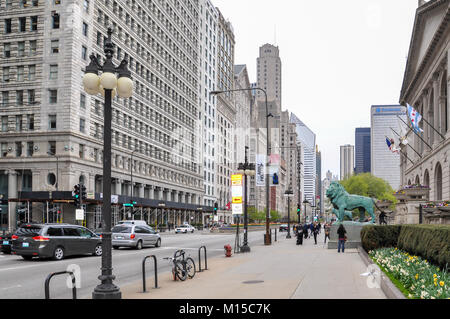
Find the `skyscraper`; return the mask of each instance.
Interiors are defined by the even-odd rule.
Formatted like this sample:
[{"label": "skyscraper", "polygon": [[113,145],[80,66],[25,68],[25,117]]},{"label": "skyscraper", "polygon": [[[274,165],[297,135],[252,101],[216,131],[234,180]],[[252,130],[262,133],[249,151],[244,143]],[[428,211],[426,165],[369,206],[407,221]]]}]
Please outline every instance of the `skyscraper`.
[{"label": "skyscraper", "polygon": [[401,185],[400,172],[400,155],[392,152],[388,147],[386,141],[386,137],[393,137],[394,134],[390,128],[394,129],[398,127],[398,117],[402,118],[406,123],[406,108],[400,105],[373,105],[371,108],[371,171],[374,176],[381,178],[388,182],[395,191]]},{"label": "skyscraper", "polygon": [[[318,200],[321,212],[323,211],[323,198],[321,192],[322,187],[321,170],[321,153],[318,149],[318,146],[316,145],[316,203]],[[318,195],[319,197],[318,199],[317,197]]]},{"label": "skyscraper", "polygon": [[315,147],[316,143],[316,138],[315,133],[311,130],[295,115],[291,112],[291,122],[296,124],[297,139],[301,143],[303,150],[303,160],[304,174],[303,178],[304,186],[304,197],[312,204],[314,203],[316,192],[316,151]]},{"label": "skyscraper", "polygon": [[340,146],[340,179],[342,180],[347,178],[354,174],[354,145],[346,145]]},{"label": "skyscraper", "polygon": [[[276,100],[279,106],[282,107],[282,69],[281,60],[279,56],[279,48],[270,44],[264,44],[260,49],[259,57],[257,60],[257,82],[259,87],[266,90],[268,98],[268,100]],[[257,94],[258,99],[263,99],[264,95],[260,90],[255,94]]]},{"label": "skyscraper", "polygon": [[370,128],[356,128],[355,131],[355,174],[365,173],[371,171],[371,164],[370,155],[371,151],[370,142]]}]

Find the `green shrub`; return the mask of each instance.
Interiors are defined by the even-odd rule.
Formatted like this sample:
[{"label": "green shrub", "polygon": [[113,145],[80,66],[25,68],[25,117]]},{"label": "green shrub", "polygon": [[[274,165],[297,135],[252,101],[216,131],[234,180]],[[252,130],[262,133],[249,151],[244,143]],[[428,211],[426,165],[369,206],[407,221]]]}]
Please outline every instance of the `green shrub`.
[{"label": "green shrub", "polygon": [[361,242],[363,247],[367,252],[371,250],[383,247],[396,247],[397,245],[399,235],[401,226],[397,225],[379,226],[365,226],[361,231]]},{"label": "green shrub", "polygon": [[406,251],[411,254],[420,256],[443,269],[450,268],[450,226],[446,225],[394,225],[380,226],[364,226],[361,232],[361,243],[364,249],[368,252],[375,249],[387,247],[395,247]]},{"label": "green shrub", "polygon": [[398,248],[406,251],[412,254],[418,255],[426,259],[444,269],[450,266],[450,226],[442,225],[403,225],[398,240]]}]

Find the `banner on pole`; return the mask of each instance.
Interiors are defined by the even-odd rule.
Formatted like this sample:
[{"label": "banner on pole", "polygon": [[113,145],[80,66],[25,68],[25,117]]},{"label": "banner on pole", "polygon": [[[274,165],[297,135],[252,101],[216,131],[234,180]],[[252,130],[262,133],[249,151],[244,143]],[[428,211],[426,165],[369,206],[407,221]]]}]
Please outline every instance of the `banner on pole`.
[{"label": "banner on pole", "polygon": [[256,157],[255,163],[256,169],[256,186],[265,186],[266,180],[265,182],[266,166],[266,155],[261,154],[257,154]]}]

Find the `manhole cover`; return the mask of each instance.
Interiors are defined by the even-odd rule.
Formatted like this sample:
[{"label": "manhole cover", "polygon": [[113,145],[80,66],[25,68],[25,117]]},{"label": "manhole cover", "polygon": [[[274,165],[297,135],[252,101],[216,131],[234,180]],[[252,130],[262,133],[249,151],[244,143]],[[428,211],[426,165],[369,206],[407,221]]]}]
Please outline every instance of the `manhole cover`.
[{"label": "manhole cover", "polygon": [[265,281],[259,280],[254,280],[250,281],[245,281],[242,283],[247,284],[253,284],[262,283]]}]

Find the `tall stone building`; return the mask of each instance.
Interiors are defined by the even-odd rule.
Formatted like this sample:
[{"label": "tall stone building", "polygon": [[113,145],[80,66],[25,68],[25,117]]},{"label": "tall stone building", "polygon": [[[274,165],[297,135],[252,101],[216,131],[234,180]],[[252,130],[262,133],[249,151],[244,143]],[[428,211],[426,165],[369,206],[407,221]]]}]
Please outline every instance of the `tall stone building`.
[{"label": "tall stone building", "polygon": [[[229,92],[217,95],[217,103],[216,122],[217,128],[216,151],[216,189],[218,197],[219,211],[219,221],[230,223],[232,220],[231,210],[227,208],[228,203],[231,207],[231,176],[234,172],[235,166],[234,134],[236,118],[236,109],[234,103],[234,94]],[[216,8],[219,16],[218,20],[217,67],[217,90],[224,91],[234,89],[234,49],[235,45],[234,32],[231,23],[224,18],[219,9]]]},{"label": "tall stone building", "polygon": [[[265,44],[259,48],[259,56],[257,60],[257,82],[259,87],[266,90],[268,98],[268,100],[276,100],[281,109],[282,103],[282,65],[279,53],[279,48],[270,44]],[[258,99],[264,99],[264,94],[260,91],[256,92]]]},{"label": "tall stone building", "polygon": [[322,166],[322,158],[321,153],[318,149],[318,145],[316,145],[316,191],[317,189],[316,196],[316,204],[319,208],[321,213],[323,212],[323,198],[321,190],[322,190],[322,178],[321,180],[322,172],[321,168]]},{"label": "tall stone building", "polygon": [[[128,60],[134,84],[133,96],[129,99],[113,98],[112,149],[112,194],[118,195],[118,204],[129,200],[131,192],[141,205],[140,216],[152,223],[178,223],[182,221],[201,222],[202,216],[203,178],[198,156],[199,84],[199,2],[194,0],[178,1],[74,1],[29,1],[25,7],[23,1],[0,1],[0,79],[2,83],[0,90],[2,123],[0,169],[0,189],[4,199],[23,201],[24,191],[46,191],[38,203],[31,203],[32,213],[27,215],[15,214],[15,202],[9,202],[9,218],[2,218],[2,224],[9,223],[9,228],[14,228],[17,220],[75,222],[72,205],[57,205],[54,198],[70,199],[73,186],[82,182],[90,195],[84,222],[89,227],[97,227],[99,220],[97,201],[101,199],[102,186],[103,97],[91,96],[83,92],[82,78],[91,53],[103,60],[103,45],[108,27],[114,27],[112,39],[116,46],[113,60],[117,65],[124,57]],[[119,213],[120,206],[115,206],[113,212],[114,222],[126,216]],[[49,212],[47,204],[58,207],[59,213],[53,209]]]},{"label": "tall stone building", "polygon": [[200,32],[199,41],[199,69],[200,73],[199,82],[200,115],[199,120],[201,123],[201,131],[199,135],[201,139],[200,146],[201,146],[204,189],[203,204],[206,206],[213,206],[218,200],[218,194],[216,185],[217,179],[216,171],[217,167],[216,155],[217,149],[217,124],[216,120],[217,114],[217,99],[209,93],[217,88],[217,72],[218,26],[218,12],[210,0],[200,0],[199,4],[200,8],[200,24],[199,28]]},{"label": "tall stone building", "polygon": [[[430,186],[430,200],[436,201],[443,200],[450,200],[450,171],[448,163],[448,156],[450,149],[450,114],[449,107],[450,103],[449,92],[450,79],[448,70],[450,65],[450,0],[434,0],[426,2],[420,1],[416,13],[399,102],[404,107],[407,103],[414,107],[429,124],[423,120],[419,123],[423,131],[422,137],[423,141],[410,131],[407,136],[409,143],[420,155],[408,147],[402,147],[402,151],[406,156],[402,155],[399,161],[400,167],[400,174],[399,185],[404,186],[415,183]],[[439,212],[433,213],[434,217],[429,219],[432,223],[442,223]]]},{"label": "tall stone building", "polygon": [[350,176],[354,174],[354,146],[352,145],[347,144],[347,145],[340,146],[340,176],[341,180],[343,180],[350,177]]}]

